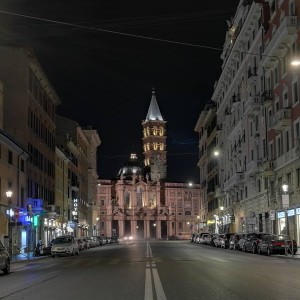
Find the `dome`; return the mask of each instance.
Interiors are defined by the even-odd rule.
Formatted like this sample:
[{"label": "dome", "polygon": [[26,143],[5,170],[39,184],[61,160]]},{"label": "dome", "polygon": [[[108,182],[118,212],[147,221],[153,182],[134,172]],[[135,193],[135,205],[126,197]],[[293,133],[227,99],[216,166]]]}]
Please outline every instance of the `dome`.
[{"label": "dome", "polygon": [[125,163],[125,165],[120,169],[118,173],[117,178],[121,178],[122,177],[125,179],[131,179],[133,175],[140,176],[138,175],[143,175],[143,167],[138,160],[136,154],[131,154],[130,157],[129,161]]}]

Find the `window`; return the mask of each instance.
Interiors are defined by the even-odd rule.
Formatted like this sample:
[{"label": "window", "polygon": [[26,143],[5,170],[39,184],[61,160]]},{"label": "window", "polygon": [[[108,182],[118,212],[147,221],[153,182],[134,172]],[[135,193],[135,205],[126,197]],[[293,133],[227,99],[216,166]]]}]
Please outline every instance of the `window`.
[{"label": "window", "polygon": [[9,150],[8,153],[8,162],[11,166],[13,163],[13,155],[12,151]]},{"label": "window", "polygon": [[261,191],[261,180],[257,180],[257,185],[259,194]]},{"label": "window", "polygon": [[296,174],[297,186],[299,189],[300,185],[300,168],[298,168],[297,170],[296,168]]},{"label": "window", "polygon": [[21,159],[21,164],[20,168],[23,173],[25,170],[25,163],[23,159]]},{"label": "window", "polygon": [[293,104],[297,103],[299,100],[298,89],[298,85],[296,80],[294,83],[293,81]]},{"label": "window", "polygon": [[286,135],[286,151],[287,153],[290,149],[290,144],[289,146],[290,142],[289,139],[290,141],[289,136],[289,131],[287,131],[285,135]]},{"label": "window", "polygon": [[277,140],[277,155],[280,156],[282,155],[281,150],[281,141],[280,136]]}]

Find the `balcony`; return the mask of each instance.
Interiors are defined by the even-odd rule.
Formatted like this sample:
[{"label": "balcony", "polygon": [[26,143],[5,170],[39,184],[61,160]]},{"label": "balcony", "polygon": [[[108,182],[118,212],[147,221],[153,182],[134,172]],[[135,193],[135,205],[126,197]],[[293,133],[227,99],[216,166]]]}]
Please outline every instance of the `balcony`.
[{"label": "balcony", "polygon": [[263,177],[270,177],[274,176],[275,172],[274,174],[274,162],[269,160],[268,161],[264,161],[261,165],[261,173]]},{"label": "balcony", "polygon": [[263,105],[266,106],[267,106],[271,105],[274,99],[273,92],[273,90],[267,90],[263,92],[261,96],[261,100]]},{"label": "balcony", "polygon": [[273,119],[273,125],[275,130],[278,131],[282,131],[286,129],[291,125],[291,110],[287,108],[286,108],[278,111],[275,115]]},{"label": "balcony", "polygon": [[223,190],[219,187],[218,186],[215,190],[215,198],[221,198],[225,196],[223,195],[225,195]]},{"label": "balcony", "polygon": [[244,115],[251,117],[257,115],[259,112],[261,108],[261,101],[260,97],[254,96],[255,97],[251,96],[247,101],[245,105],[245,108]]},{"label": "balcony", "polygon": [[[283,17],[280,24],[278,28],[274,34],[267,47],[265,53],[270,53],[275,56],[277,55],[280,56],[282,55],[282,48],[286,47],[286,44],[290,44],[294,40],[295,36],[297,33],[297,27],[298,23],[297,20],[297,16],[286,16],[284,17]],[[277,63],[279,62],[274,59],[273,60],[266,56],[266,60],[270,61],[265,65],[268,67],[272,67]]]},{"label": "balcony", "polygon": [[232,107],[236,107],[240,101],[241,99],[240,100],[240,95],[239,94],[235,95],[235,94],[231,97]]},{"label": "balcony", "polygon": [[257,69],[256,67],[254,68],[249,68],[248,71],[248,84],[251,85],[255,83],[256,83],[257,79]]},{"label": "balcony", "polygon": [[260,170],[259,168],[261,163],[259,160],[254,160],[250,162],[247,166],[247,171],[245,173],[246,176],[252,176],[258,174]]},{"label": "balcony", "polygon": [[242,172],[236,172],[235,174],[226,181],[224,183],[224,190],[226,190],[226,191],[233,188],[234,187],[238,186],[243,180],[244,178],[244,173]]}]

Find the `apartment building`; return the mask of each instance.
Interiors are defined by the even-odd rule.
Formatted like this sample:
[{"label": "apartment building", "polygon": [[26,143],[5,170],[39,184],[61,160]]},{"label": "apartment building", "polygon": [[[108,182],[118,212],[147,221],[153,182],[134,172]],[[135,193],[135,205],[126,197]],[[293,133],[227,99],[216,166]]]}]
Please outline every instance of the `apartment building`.
[{"label": "apartment building", "polygon": [[[32,51],[28,48],[15,46],[0,46],[0,77],[3,87],[3,130],[30,154],[28,161],[26,170],[27,182],[24,188],[24,201],[18,200],[21,216],[19,221],[22,222],[23,228],[34,223],[34,227],[31,232],[27,231],[31,238],[30,246],[35,245],[38,240],[43,239],[44,230],[43,223],[44,212],[48,213],[48,206],[54,204],[55,184],[55,111],[60,101],[37,59]],[[13,180],[11,188],[16,191],[19,191],[17,180]],[[28,220],[28,215],[36,221]]]},{"label": "apartment building", "polygon": [[225,207],[220,215],[219,224],[224,232],[265,232],[288,233],[300,243],[300,208],[299,123],[300,110],[299,95],[299,70],[290,63],[299,55],[299,1],[280,0],[258,1],[240,1],[234,16],[229,24],[221,57],[223,61],[221,74],[216,84],[212,99],[216,104],[217,127],[222,126],[222,130],[218,130],[217,147],[221,153],[218,164],[219,182],[219,207]]}]

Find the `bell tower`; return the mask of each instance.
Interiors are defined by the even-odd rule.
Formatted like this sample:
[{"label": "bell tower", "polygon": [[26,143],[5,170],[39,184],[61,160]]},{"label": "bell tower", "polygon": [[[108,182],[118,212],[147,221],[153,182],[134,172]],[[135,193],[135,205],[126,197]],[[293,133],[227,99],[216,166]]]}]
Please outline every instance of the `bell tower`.
[{"label": "bell tower", "polygon": [[152,96],[150,104],[146,118],[142,123],[143,129],[143,145],[144,163],[146,167],[149,166],[150,168],[150,175],[152,181],[157,181],[160,179],[166,179],[167,175],[167,167],[166,134],[166,121],[164,121],[160,112],[157,101],[154,88],[152,90]]}]

